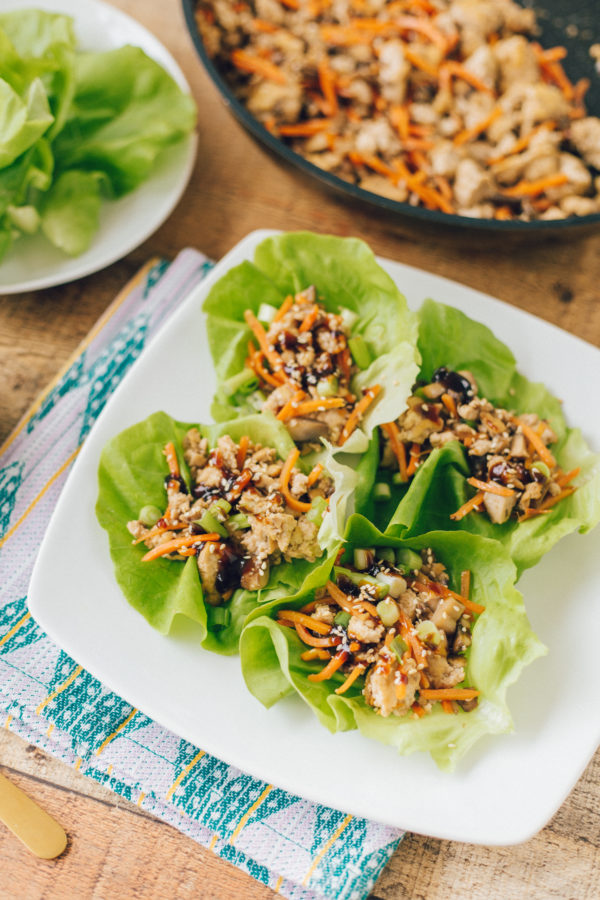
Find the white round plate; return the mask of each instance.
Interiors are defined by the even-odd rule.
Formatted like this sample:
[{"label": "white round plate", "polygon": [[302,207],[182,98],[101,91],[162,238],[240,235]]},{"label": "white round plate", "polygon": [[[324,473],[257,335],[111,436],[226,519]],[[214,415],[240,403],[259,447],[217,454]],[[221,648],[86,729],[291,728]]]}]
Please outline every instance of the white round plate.
[{"label": "white round plate", "polygon": [[[0,264],[0,295],[40,289],[69,282],[104,268],[124,256],[142,243],[164,222],[178,202],[190,178],[196,154],[197,137],[195,133],[164,151],[151,175],[139,188],[119,199],[103,201],[100,216],[100,226],[89,249],[79,256],[69,257],[56,248],[42,234],[18,239]],[[89,51],[105,51],[129,44],[140,47],[163,67],[186,93],[191,93],[189,85],[176,62],[165,48],[151,33],[130,17],[100,0],[32,0],[27,6],[68,14],[74,17],[78,48]],[[2,12],[25,7],[24,0],[1,0]]]}]

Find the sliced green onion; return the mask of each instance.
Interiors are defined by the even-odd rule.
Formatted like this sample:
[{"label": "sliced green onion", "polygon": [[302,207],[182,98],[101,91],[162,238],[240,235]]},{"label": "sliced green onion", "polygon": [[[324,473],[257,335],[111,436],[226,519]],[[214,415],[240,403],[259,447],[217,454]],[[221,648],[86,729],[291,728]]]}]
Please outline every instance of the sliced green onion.
[{"label": "sliced green onion", "polygon": [[316,385],[317,392],[319,396],[326,397],[337,396],[339,389],[339,382],[336,376],[333,375],[319,380]]},{"label": "sliced green onion", "polygon": [[261,322],[266,324],[270,324],[277,313],[278,309],[272,305],[265,303],[261,303],[257,315],[257,319]]},{"label": "sliced green onion", "polygon": [[384,502],[391,499],[391,490],[388,484],[381,482],[375,484],[373,490],[373,497],[376,502]]},{"label": "sliced green onion", "polygon": [[392,482],[395,484],[406,484],[408,480],[408,479],[402,476],[402,473],[398,472],[395,472],[392,477]]},{"label": "sliced green onion", "polygon": [[386,627],[391,627],[399,620],[399,611],[397,606],[392,599],[389,597],[377,603],[376,609],[382,623]]},{"label": "sliced green onion", "polygon": [[401,637],[397,636],[390,642],[390,647],[395,654],[399,662],[403,661],[402,660],[403,654],[407,651],[408,647],[406,643]]},{"label": "sliced green onion", "polygon": [[376,577],[377,581],[386,586],[387,590],[391,597],[396,598],[400,597],[407,590],[407,583],[401,575],[389,574],[380,572]]},{"label": "sliced green onion", "polygon": [[222,388],[226,396],[229,397],[237,393],[250,394],[258,388],[259,384],[258,376],[252,370],[246,366],[243,370],[223,382]]},{"label": "sliced green onion", "polygon": [[422,565],[422,560],[420,555],[411,549],[405,548],[401,548],[396,551],[396,559],[397,565],[402,566],[411,571],[415,569],[420,569]]},{"label": "sliced green onion", "polygon": [[33,234],[38,230],[41,220],[40,216],[36,208],[31,205],[25,205],[19,206],[7,205],[6,212],[9,218],[16,227],[27,234]]},{"label": "sliced green onion", "polygon": [[354,550],[354,565],[357,570],[365,570],[372,565],[374,558],[373,551],[366,549],[358,548]]},{"label": "sliced green onion", "polygon": [[381,582],[363,572],[356,572],[342,567],[334,566],[334,572],[336,579],[342,578],[350,581],[357,586],[367,585],[374,589],[378,600],[382,599],[387,595],[388,591],[387,586]]},{"label": "sliced green onion", "polygon": [[195,522],[208,533],[215,532],[223,537],[228,537],[228,533],[219,520],[209,510],[205,511],[200,519]]},{"label": "sliced green onion", "polygon": [[220,498],[213,502],[209,508],[209,512],[217,518],[221,518],[226,517],[231,510],[231,505],[228,501],[223,498]]},{"label": "sliced green onion", "polygon": [[376,549],[376,554],[375,552],[376,559],[383,561],[393,566],[395,565],[396,561],[396,556],[395,551],[393,547],[381,547]]},{"label": "sliced green onion", "polygon": [[319,527],[322,521],[328,506],[328,500],[321,496],[313,498],[311,508],[306,514],[306,519]]},{"label": "sliced green onion", "polygon": [[339,611],[334,618],[334,623],[337,625],[341,625],[342,627],[346,628],[349,622],[351,617],[349,613],[343,610]]},{"label": "sliced green onion", "polygon": [[231,620],[231,612],[228,608],[221,606],[212,607],[208,610],[209,614],[209,619],[212,625],[214,625],[225,627],[229,625]]},{"label": "sliced green onion", "polygon": [[236,530],[244,530],[250,528],[250,523],[246,515],[242,513],[238,513],[229,517],[227,521],[230,527]]},{"label": "sliced green onion", "polygon": [[354,325],[358,320],[359,316],[356,312],[345,307],[340,307],[339,312],[338,313],[342,320],[343,325],[347,331],[351,331]]},{"label": "sliced green onion", "polygon": [[547,464],[540,460],[535,460],[531,465],[531,469],[535,470],[539,472],[547,479],[550,478],[551,473],[549,468]]},{"label": "sliced green onion", "polygon": [[146,505],[140,510],[138,518],[143,525],[149,528],[153,527],[163,515],[161,511],[158,507],[151,505]]},{"label": "sliced green onion", "polygon": [[418,623],[416,627],[416,631],[418,636],[421,641],[427,642],[437,647],[440,643],[442,639],[441,633],[434,623],[430,620],[425,620]]},{"label": "sliced green onion", "polygon": [[347,343],[355,363],[360,369],[364,369],[368,368],[372,360],[371,353],[367,345],[362,336],[358,335],[349,339]]}]

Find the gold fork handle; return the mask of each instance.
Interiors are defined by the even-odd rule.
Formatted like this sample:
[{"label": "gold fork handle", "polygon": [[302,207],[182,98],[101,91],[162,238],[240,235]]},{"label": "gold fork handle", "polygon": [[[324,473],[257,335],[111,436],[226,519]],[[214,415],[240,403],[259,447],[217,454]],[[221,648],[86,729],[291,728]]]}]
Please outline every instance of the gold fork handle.
[{"label": "gold fork handle", "polygon": [[54,819],[13,783],[0,774],[0,819],[31,852],[42,859],[53,859],[63,852],[67,844],[67,837],[63,829]]}]

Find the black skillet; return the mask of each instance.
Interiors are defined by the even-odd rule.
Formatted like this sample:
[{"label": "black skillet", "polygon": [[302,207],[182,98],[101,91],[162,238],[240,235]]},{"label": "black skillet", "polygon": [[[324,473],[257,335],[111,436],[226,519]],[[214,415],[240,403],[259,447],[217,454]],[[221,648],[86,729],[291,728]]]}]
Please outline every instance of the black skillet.
[{"label": "black skillet", "polygon": [[[480,231],[528,235],[549,236],[558,232],[569,233],[597,229],[600,225],[600,213],[557,220],[528,222],[516,220],[475,219],[414,206],[386,198],[365,190],[321,169],[308,161],[271,133],[253,116],[235,96],[227,82],[207,53],[195,22],[195,0],[182,0],[186,23],[200,59],[233,114],[250,133],[273,152],[320,182],[340,193],[392,215],[420,220],[424,223],[448,226],[451,230],[467,229]],[[586,76],[592,83],[585,98],[588,114],[600,116],[600,76],[589,53],[590,45],[600,42],[600,0],[543,0],[538,3],[521,3],[535,8],[540,28],[539,41],[544,46],[564,45],[569,53],[563,67],[573,83]]]}]

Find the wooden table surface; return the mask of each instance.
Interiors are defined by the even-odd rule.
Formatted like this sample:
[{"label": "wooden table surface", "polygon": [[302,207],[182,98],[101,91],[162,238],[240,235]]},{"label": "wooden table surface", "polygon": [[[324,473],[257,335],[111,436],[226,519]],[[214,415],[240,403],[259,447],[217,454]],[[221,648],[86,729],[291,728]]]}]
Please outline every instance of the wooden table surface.
[{"label": "wooden table surface", "polygon": [[[541,317],[600,346],[600,233],[565,241],[523,244],[497,240],[484,242],[380,218],[377,212],[353,206],[330,194],[266,154],[234,122],[196,58],[178,0],[112,0],[155,33],[180,62],[199,105],[200,149],[193,176],[184,198],[162,228],[142,246],[106,270],[69,285],[35,293],[0,298],[0,444],[123,285],[151,254],[173,255],[191,244],[217,259],[254,228],[307,229],[363,237],[379,253],[478,288]],[[63,900],[70,898],[203,898],[265,900],[275,894],[184,836],[5,730],[0,732],[0,769],[35,798],[62,823],[71,838],[66,852],[55,862],[37,861],[0,825],[0,898]],[[375,887],[374,896],[388,899],[465,897],[469,900],[519,898],[582,900],[600,896],[600,756],[598,752],[564,805],[540,835],[514,849],[477,847],[412,835],[406,837]]]}]

